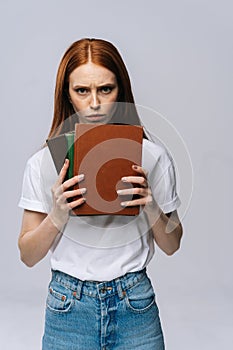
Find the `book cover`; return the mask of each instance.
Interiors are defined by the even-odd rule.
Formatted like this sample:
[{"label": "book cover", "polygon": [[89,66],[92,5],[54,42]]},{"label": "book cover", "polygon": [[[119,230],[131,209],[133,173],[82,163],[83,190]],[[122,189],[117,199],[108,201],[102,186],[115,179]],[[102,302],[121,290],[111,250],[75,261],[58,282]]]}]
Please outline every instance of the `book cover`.
[{"label": "book cover", "polygon": [[69,168],[65,180],[69,179],[69,178],[73,177],[73,169],[74,147],[74,131],[68,133],[62,134],[46,140],[46,142],[50,151],[56,170],[59,175],[61,169],[64,164],[66,158],[68,158],[70,162]]},{"label": "book cover", "polygon": [[143,128],[140,126],[124,125],[102,124],[92,125],[94,124],[75,124],[74,156],[74,175],[85,174],[84,180],[74,188],[82,187],[86,187],[87,191],[85,194],[86,202],[76,208],[72,212],[73,215],[99,215],[103,214],[120,215],[138,215],[140,206],[128,207],[123,208],[120,204],[123,201],[131,200],[133,196],[118,196],[117,189],[122,189],[132,187],[132,185],[121,181],[122,176],[135,176],[139,175],[131,168],[133,164],[141,165],[142,150]]}]

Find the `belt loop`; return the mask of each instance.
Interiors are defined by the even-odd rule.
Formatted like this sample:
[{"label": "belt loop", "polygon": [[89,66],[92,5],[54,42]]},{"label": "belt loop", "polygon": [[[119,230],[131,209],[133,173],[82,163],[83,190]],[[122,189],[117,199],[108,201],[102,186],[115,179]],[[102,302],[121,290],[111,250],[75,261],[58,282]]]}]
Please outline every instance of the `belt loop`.
[{"label": "belt loop", "polygon": [[117,290],[119,298],[122,299],[125,297],[126,293],[123,289],[122,287],[120,278],[116,278],[115,282],[116,281]]},{"label": "belt loop", "polygon": [[81,294],[82,290],[83,282],[82,280],[78,280],[77,289],[74,293],[74,296],[78,299],[82,298],[81,297]]}]

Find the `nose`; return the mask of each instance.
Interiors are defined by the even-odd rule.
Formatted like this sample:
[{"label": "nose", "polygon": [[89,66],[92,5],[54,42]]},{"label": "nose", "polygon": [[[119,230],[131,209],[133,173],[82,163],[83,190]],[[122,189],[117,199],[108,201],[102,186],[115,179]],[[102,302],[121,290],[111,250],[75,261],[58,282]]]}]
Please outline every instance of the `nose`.
[{"label": "nose", "polygon": [[101,105],[100,99],[99,99],[96,91],[93,91],[91,95],[90,106],[90,108],[94,110],[98,110],[100,107],[100,103]]}]

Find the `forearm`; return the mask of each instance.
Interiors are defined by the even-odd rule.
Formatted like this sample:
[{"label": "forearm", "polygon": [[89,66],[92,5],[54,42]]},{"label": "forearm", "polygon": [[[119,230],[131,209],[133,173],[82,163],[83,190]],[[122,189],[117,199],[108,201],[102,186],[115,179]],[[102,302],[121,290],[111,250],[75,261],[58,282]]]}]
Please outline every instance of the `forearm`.
[{"label": "forearm", "polygon": [[145,207],[145,211],[151,228],[152,230],[155,241],[160,248],[168,255],[172,255],[176,251],[179,249],[182,235],[182,226],[179,221],[176,221],[174,217],[169,217],[165,214],[162,211],[154,201],[152,204]]},{"label": "forearm", "polygon": [[46,216],[42,222],[36,228],[25,233],[20,236],[18,243],[20,251],[21,260],[28,266],[31,267],[33,266],[46,256],[53,243],[55,239],[59,233],[59,229],[54,224],[51,219],[50,216]]},{"label": "forearm", "polygon": [[176,211],[173,211],[171,216],[164,214],[159,206],[153,197],[151,190],[148,185],[147,176],[146,171],[141,167],[133,164],[132,168],[137,171],[139,176],[128,176],[121,179],[123,182],[127,182],[139,185],[129,189],[118,190],[117,193],[124,198],[123,195],[139,195],[140,198],[124,202],[125,201],[121,202],[122,207],[129,206],[141,205],[148,219],[149,225],[152,230],[154,238],[157,244],[166,254],[171,255],[177,250],[179,249],[181,237],[182,237],[182,225],[181,225]]},{"label": "forearm", "polygon": [[[79,182],[83,180],[84,176],[83,174],[75,176],[68,180],[64,181],[69,165],[69,160],[66,159],[57,179],[51,190],[52,193],[53,203],[52,209],[48,215],[44,213],[24,209],[21,233],[19,237],[18,244],[20,251],[21,259],[27,266],[31,267],[41,260],[48,252],[58,234],[63,231],[63,229],[69,219],[69,211],[85,202],[85,198],[81,197],[85,192],[87,188],[81,188],[74,190],[70,189]],[[69,201],[71,198],[74,200]],[[77,200],[76,197],[80,197]]]}]

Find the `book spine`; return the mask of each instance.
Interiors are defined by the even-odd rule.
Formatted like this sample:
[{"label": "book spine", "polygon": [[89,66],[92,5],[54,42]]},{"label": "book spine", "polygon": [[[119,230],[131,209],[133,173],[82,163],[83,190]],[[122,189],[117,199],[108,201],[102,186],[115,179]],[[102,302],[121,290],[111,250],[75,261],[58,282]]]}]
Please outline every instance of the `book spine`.
[{"label": "book spine", "polygon": [[70,133],[72,134],[65,134],[67,142],[67,157],[69,160],[68,177],[68,179],[72,178],[74,173],[74,133]]}]

